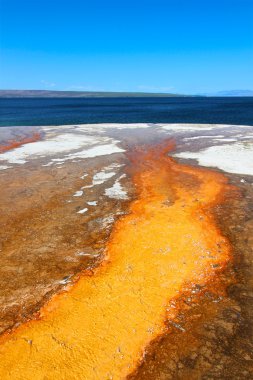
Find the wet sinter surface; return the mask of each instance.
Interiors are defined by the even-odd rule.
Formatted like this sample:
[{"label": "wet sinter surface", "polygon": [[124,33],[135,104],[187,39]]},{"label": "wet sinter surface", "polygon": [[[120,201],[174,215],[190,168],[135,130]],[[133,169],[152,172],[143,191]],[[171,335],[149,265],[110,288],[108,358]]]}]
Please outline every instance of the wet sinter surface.
[{"label": "wet sinter surface", "polygon": [[176,310],[167,307],[171,299],[180,296],[180,291],[194,284],[203,285],[215,276],[216,271],[225,267],[230,257],[230,245],[217,226],[210,210],[222,202],[222,194],[230,188],[224,175],[210,170],[182,165],[165,155],[172,147],[172,143],[168,142],[158,146],[140,146],[131,152],[129,157],[132,164],[129,169],[137,192],[137,199],[130,204],[130,213],[116,222],[106,248],[106,258],[98,268],[91,272],[84,272],[74,286],[64,293],[55,296],[41,309],[40,318],[22,325],[12,332],[3,336],[1,341],[0,372],[1,379],[121,379],[131,373],[139,363],[149,342],[165,331],[165,321],[178,315]]}]

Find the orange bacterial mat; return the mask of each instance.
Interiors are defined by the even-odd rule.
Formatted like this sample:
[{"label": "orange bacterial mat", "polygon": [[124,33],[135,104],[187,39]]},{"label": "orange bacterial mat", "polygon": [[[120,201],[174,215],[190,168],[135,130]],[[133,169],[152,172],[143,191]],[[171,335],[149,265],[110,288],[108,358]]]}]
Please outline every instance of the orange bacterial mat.
[{"label": "orange bacterial mat", "polygon": [[230,249],[228,242],[222,235],[211,216],[210,209],[222,201],[222,194],[228,185],[225,176],[214,171],[179,164],[166,155],[171,148],[171,142],[153,147],[138,147],[130,155],[132,177],[138,198],[130,204],[130,213],[117,221],[106,247],[106,258],[99,268],[92,274],[83,273],[75,285],[66,292],[53,297],[41,311],[39,319],[28,322],[2,337],[0,348],[0,380],[25,380],[122,379],[138,365],[149,342],[164,331],[164,323],[170,312],[166,308],[170,300],[179,295],[183,286],[188,283],[204,284],[215,272],[215,266],[223,267],[229,259]]}]

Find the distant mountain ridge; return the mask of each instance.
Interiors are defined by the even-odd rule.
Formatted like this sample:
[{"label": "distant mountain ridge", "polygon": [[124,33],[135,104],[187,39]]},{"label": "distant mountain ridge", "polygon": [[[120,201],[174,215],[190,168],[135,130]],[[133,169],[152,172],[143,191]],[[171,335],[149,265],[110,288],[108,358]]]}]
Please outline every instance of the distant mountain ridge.
[{"label": "distant mountain ridge", "polygon": [[80,91],[62,91],[40,90],[0,90],[0,98],[69,98],[89,98],[91,97],[95,98],[118,97],[184,97],[185,95],[174,94],[168,93],[153,93],[131,92],[102,92]]},{"label": "distant mountain ridge", "polygon": [[170,93],[158,93],[136,92],[113,92],[91,91],[65,91],[43,90],[0,90],[0,98],[98,98],[137,97],[179,97],[253,97],[253,90],[236,90],[220,91],[213,93],[205,93],[193,95]]}]

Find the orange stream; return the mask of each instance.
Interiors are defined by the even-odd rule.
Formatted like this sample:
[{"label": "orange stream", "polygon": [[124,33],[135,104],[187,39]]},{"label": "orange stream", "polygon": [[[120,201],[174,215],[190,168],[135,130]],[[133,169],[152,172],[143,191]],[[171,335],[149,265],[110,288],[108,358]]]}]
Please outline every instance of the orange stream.
[{"label": "orange stream", "polygon": [[41,139],[41,134],[36,132],[31,135],[33,136],[23,138],[20,140],[11,140],[7,141],[6,145],[0,145],[0,153],[4,153],[5,152],[16,148],[20,146],[28,143],[35,142]]},{"label": "orange stream", "polygon": [[145,348],[149,342],[164,331],[164,321],[171,313],[165,309],[170,300],[179,295],[184,285],[190,283],[204,284],[214,273],[213,264],[225,265],[229,258],[229,245],[216,226],[208,209],[221,201],[221,195],[228,185],[223,175],[206,169],[200,169],[178,164],[165,154],[170,148],[168,144],[164,147],[140,148],[131,154],[133,179],[138,195],[137,199],[131,203],[130,214],[117,221],[106,248],[107,255],[102,265],[91,275],[84,273],[69,291],[56,296],[41,310],[41,318],[24,324],[8,335],[3,336],[0,347],[0,379],[29,380],[122,379],[136,367],[141,359]]}]

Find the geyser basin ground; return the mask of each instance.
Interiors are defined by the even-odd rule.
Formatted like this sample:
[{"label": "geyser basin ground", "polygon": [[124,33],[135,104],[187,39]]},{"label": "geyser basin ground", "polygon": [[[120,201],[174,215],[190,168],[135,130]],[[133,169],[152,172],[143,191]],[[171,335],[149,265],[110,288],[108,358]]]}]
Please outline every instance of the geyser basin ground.
[{"label": "geyser basin ground", "polygon": [[[217,303],[223,307],[224,298],[229,304],[226,289],[231,283],[238,282],[232,268],[236,231],[228,238],[227,225],[221,226],[216,213],[225,216],[228,206],[235,202],[243,214],[242,197],[235,185],[239,185],[250,195],[251,177],[230,177],[230,184],[225,174],[178,162],[168,155],[209,150],[210,146],[228,144],[228,138],[250,145],[253,127],[198,125],[142,125],[95,125],[34,128],[42,140],[24,144],[14,149],[4,150],[0,157],[3,169],[1,173],[2,193],[3,227],[8,225],[9,230],[0,229],[3,238],[1,276],[3,295],[2,330],[0,371],[2,379],[44,379],[84,378],[91,379],[121,379],[134,372],[131,376],[138,377],[138,368],[147,347],[152,357],[152,344],[158,344],[158,351],[164,352],[158,340],[163,336],[172,341],[175,337],[168,327],[172,322],[181,333],[190,334],[194,327],[186,329],[178,321],[183,309],[182,302],[187,301],[191,311],[193,306],[187,299],[198,293],[195,303],[204,312],[203,297],[208,294],[212,304],[208,306],[213,324],[218,311]],[[146,366],[144,378],[156,378],[151,370],[163,371],[165,378],[173,378],[172,368],[161,369],[162,360],[150,361],[147,354],[139,371]],[[186,371],[182,378],[189,378],[187,364],[181,364],[181,371]],[[202,364],[194,375],[213,368]],[[15,129],[16,138],[23,139],[23,130]],[[15,272],[15,277],[11,283],[6,279]],[[183,323],[191,323],[191,318],[186,315]],[[8,146],[9,142],[2,138],[2,146]],[[179,346],[177,354],[186,354]],[[192,343],[189,339],[188,349],[192,349]],[[198,344],[205,340],[200,336]]]}]

